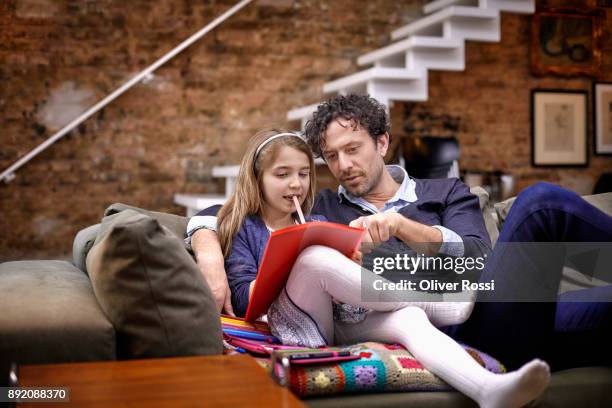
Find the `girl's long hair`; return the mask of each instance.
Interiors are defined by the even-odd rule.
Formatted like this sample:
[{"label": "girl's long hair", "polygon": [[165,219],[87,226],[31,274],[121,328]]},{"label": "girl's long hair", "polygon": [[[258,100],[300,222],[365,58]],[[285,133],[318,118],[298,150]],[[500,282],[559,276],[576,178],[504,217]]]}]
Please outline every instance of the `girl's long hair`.
[{"label": "girl's long hair", "polygon": [[310,187],[307,192],[302,210],[307,215],[310,211],[314,202],[315,176],[315,170],[312,152],[307,143],[298,137],[290,136],[279,137],[264,146],[256,157],[255,156],[258,147],[268,139],[285,131],[277,129],[267,129],[258,132],[250,139],[240,167],[236,183],[235,191],[219,211],[217,223],[217,231],[224,257],[228,256],[231,250],[233,239],[240,229],[245,218],[249,215],[262,215],[264,202],[261,182],[263,173],[275,160],[281,147],[288,146],[305,153],[308,157],[310,168],[309,176],[310,182]]}]

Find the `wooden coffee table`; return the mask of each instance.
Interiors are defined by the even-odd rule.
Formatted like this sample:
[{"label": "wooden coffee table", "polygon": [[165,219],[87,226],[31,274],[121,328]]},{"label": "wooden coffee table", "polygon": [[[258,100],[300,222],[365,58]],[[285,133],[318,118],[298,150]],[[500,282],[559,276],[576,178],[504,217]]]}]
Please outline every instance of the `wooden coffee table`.
[{"label": "wooden coffee table", "polygon": [[70,405],[82,407],[180,407],[184,406],[197,407],[201,406],[214,407],[301,407],[305,406],[289,390],[276,384],[262,367],[251,357],[244,355],[238,356],[214,356],[104,362],[21,366],[19,370],[19,381],[21,387],[69,387],[71,405],[62,402],[50,403],[35,402],[19,404],[20,407],[42,407],[55,406],[64,408]]}]

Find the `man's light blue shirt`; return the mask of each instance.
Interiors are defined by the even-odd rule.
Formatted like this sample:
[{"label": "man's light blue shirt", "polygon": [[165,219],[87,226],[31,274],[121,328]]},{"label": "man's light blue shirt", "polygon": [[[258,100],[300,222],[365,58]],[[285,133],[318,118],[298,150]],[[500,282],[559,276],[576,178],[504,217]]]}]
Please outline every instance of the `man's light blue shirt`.
[{"label": "man's light blue shirt", "polygon": [[[386,168],[391,176],[400,186],[392,198],[387,201],[380,210],[377,207],[360,197],[355,197],[342,186],[338,186],[338,195],[352,203],[359,206],[364,210],[373,214],[391,212],[397,212],[402,208],[409,205],[417,200],[416,189],[416,183],[408,175],[405,169],[398,165],[387,165]],[[454,256],[463,256],[464,251],[463,242],[460,236],[453,231],[440,225],[432,226],[437,229],[442,233],[442,238],[443,242],[439,249],[439,253]]]}]

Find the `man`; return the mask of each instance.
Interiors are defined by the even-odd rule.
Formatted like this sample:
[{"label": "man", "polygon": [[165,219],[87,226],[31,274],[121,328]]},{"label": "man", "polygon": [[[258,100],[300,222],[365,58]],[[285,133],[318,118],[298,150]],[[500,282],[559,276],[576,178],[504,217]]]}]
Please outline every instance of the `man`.
[{"label": "man", "polygon": [[[323,156],[332,173],[341,184],[337,193],[325,189],[319,195],[311,212],[324,215],[333,222],[356,225],[361,225],[364,217],[368,217],[369,231],[373,242],[384,242],[391,238],[405,242],[427,244],[426,252],[433,253],[437,252],[457,256],[481,256],[490,251],[490,243],[480,211],[477,197],[471,194],[466,186],[457,179],[431,180],[427,183],[409,178],[405,170],[399,166],[385,166],[383,160],[390,143],[389,124],[385,107],[373,99],[365,96],[350,95],[333,99],[319,107],[317,113],[307,125],[305,135],[315,154]],[[218,307],[232,313],[229,288],[223,267],[223,260],[214,231],[216,226],[215,209],[202,211],[189,222],[188,234],[191,238],[191,245],[201,270],[212,290]]]},{"label": "man", "polygon": [[[305,135],[315,154],[321,155],[340,184],[337,192],[326,190],[320,192],[312,212],[326,216],[330,221],[353,225],[367,225],[369,239],[376,243],[390,241],[403,242],[425,253],[477,258],[490,254],[490,245],[476,197],[458,179],[421,180],[411,179],[400,166],[385,166],[383,159],[390,143],[388,118],[384,106],[368,96],[350,95],[336,97],[320,105],[305,129]],[[591,308],[576,304],[561,304],[558,312],[555,303],[538,303],[491,302],[477,304],[468,322],[445,330],[453,337],[488,351],[501,358],[511,367],[517,366],[534,357],[541,357],[558,338],[552,338],[556,313],[564,316],[564,320],[556,323],[569,331],[585,329],[598,334],[609,334],[609,304],[594,304]],[[591,241],[612,241],[612,219],[569,192],[549,185],[536,185],[518,198],[499,240],[524,242],[578,240],[574,237],[588,236]],[[192,247],[201,270],[213,292],[219,308],[231,313],[231,300],[219,245],[213,230],[216,224],[215,211],[204,210],[191,220],[188,228]],[[520,249],[498,245],[489,260],[483,278],[510,287],[519,277],[526,287],[541,271],[528,259],[518,261],[523,254]],[[550,275],[558,280],[562,265],[550,262]],[[590,319],[594,307],[601,318],[595,323]],[[484,302],[493,300],[486,294],[481,294],[478,299]],[[550,360],[558,356],[546,356]]]}]

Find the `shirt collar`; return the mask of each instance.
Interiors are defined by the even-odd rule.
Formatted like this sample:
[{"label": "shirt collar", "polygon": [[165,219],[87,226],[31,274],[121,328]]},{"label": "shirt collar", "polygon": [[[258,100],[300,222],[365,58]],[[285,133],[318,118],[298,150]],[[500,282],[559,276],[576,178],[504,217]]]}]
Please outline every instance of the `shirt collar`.
[{"label": "shirt collar", "polygon": [[[407,204],[417,201],[416,190],[416,182],[408,176],[408,174],[404,168],[398,165],[387,165],[386,168],[393,179],[400,185],[393,197],[386,202],[383,211],[390,206],[396,205],[403,202]],[[374,209],[378,212],[377,208],[360,197],[356,197],[349,193],[341,184],[338,188],[338,195],[340,200],[345,199],[352,203],[372,209]]]}]

